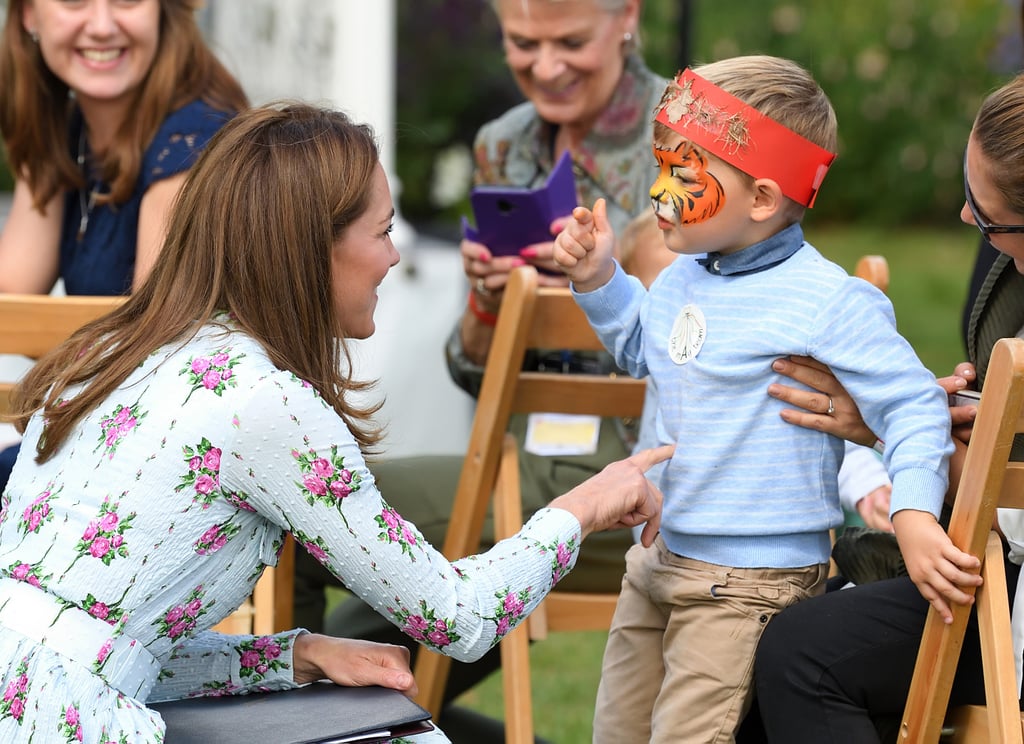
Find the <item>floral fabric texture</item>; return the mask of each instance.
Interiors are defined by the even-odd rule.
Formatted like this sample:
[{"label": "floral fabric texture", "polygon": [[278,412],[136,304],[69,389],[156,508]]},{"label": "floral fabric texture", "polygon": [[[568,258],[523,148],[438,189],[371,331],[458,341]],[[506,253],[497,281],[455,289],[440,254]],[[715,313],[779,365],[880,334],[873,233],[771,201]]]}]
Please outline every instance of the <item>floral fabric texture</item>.
[{"label": "floral fabric texture", "polygon": [[[148,701],[292,688],[292,650],[297,630],[268,637],[224,636],[208,630],[248,597],[264,566],[275,564],[286,532],[372,606],[422,644],[466,662],[478,658],[528,614],[577,559],[580,526],[568,512],[548,508],[535,515],[521,533],[481,555],[450,563],[383,499],[347,425],[308,384],[273,366],[261,346],[222,317],[202,328],[195,338],[157,351],[79,425],[52,459],[39,465],[31,457],[45,423],[39,415],[30,421],[20,456],[0,505],[0,575],[30,585],[75,612],[83,612],[110,625],[111,642],[141,643],[161,668]],[[9,628],[0,628],[0,692],[0,742],[160,742],[164,725],[157,714],[107,681],[103,657],[87,665]],[[437,731],[418,738],[445,740]]]}]

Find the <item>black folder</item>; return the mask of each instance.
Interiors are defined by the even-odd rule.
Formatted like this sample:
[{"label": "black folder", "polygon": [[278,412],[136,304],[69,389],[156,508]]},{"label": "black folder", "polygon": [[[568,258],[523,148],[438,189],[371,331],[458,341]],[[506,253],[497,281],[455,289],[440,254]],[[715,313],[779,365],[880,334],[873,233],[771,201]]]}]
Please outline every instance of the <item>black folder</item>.
[{"label": "black folder", "polygon": [[148,706],[160,713],[167,726],[165,744],[251,744],[255,742],[267,742],[271,744],[339,744],[346,742],[369,744],[432,730],[427,711],[398,691],[381,687],[345,687],[322,681],[293,690],[232,696],[194,698],[154,704]]}]

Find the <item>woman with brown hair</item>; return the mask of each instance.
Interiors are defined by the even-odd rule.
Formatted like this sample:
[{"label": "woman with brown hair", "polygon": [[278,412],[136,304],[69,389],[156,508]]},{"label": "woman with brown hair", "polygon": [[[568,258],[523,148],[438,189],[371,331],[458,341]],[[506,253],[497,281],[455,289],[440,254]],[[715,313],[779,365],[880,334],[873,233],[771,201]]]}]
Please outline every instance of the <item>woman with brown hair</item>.
[{"label": "woman with brown hair", "polygon": [[[205,44],[194,16],[200,0],[91,0],[69,3],[58,0],[9,0],[0,43],[0,132],[15,181],[12,205],[0,235],[0,292],[49,293],[60,278],[67,294],[114,295],[127,293],[145,277],[162,242],[168,212],[189,167],[210,138],[233,114],[249,105],[241,87]],[[19,450],[16,445],[0,452],[0,492],[6,482]]]},{"label": "woman with brown hair", "polygon": [[13,203],[0,238],[0,292],[47,293],[61,277],[69,294],[123,294],[139,283],[149,269],[162,240],[167,211],[183,181],[185,171],[215,131],[248,103],[242,88],[207,47],[194,18],[198,0],[139,0],[129,3],[100,0],[70,3],[53,0],[9,0],[0,47],[0,129],[15,182]]},{"label": "woman with brown hair", "polygon": [[476,660],[531,611],[575,562],[581,541],[591,532],[647,522],[645,541],[656,532],[661,494],[644,478],[644,470],[671,455],[672,447],[648,450],[612,465],[541,510],[514,536],[482,554],[450,563],[383,499],[364,457],[381,439],[371,417],[377,406],[352,402],[369,385],[348,376],[348,340],[372,335],[378,287],[399,258],[389,237],[394,208],[372,133],[339,113],[297,104],[244,111],[220,130],[191,171],[171,215],[167,239],[148,278],[119,309],[82,329],[29,373],[14,395],[15,424],[24,432],[26,453],[15,466],[0,512],[0,741],[18,740],[33,731],[52,740],[69,734],[84,742],[160,741],[164,724],[145,703],[191,696],[285,689],[325,677],[346,685],[378,684],[414,693],[406,648],[293,631],[263,637],[221,636],[208,630],[248,596],[264,565],[275,563],[285,532],[370,605],[422,645],[465,661]]}]

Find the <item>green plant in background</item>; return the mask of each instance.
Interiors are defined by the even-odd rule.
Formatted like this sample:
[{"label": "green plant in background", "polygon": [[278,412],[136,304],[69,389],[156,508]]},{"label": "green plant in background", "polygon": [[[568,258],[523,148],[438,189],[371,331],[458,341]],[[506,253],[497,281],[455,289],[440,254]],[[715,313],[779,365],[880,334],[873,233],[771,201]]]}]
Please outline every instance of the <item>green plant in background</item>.
[{"label": "green plant in background", "polygon": [[[962,199],[961,156],[973,116],[982,97],[1024,63],[1018,51],[999,55],[1000,46],[1019,26],[1016,11],[1004,0],[862,0],[856,3],[826,3],[797,0],[645,0],[642,21],[644,55],[653,70],[670,77],[684,62],[682,56],[688,48],[696,64],[739,54],[763,53],[791,57],[811,70],[830,96],[839,116],[840,152],[812,217],[813,222],[864,222],[872,224],[952,224]],[[487,0],[399,0],[398,163],[403,213],[414,222],[442,222],[454,229],[459,214],[468,212],[464,191],[459,199],[457,177],[466,189],[465,172],[453,167],[452,148],[468,148],[478,127],[521,99],[504,64],[498,27]],[[446,168],[463,175],[448,177],[450,187],[443,204],[431,198],[431,187]]]},{"label": "green plant in background", "polygon": [[1004,0],[943,0],[942,4],[920,0],[864,0],[856,3],[766,2],[755,0],[704,1],[697,1],[695,39],[697,59],[708,60],[745,53],[768,53],[793,58],[812,71],[829,95],[838,113],[840,139],[839,155],[814,210],[815,219],[880,223],[948,223],[954,221],[963,197],[961,169],[962,153],[973,117],[982,98],[1006,79],[1024,60],[999,60],[996,52],[1004,38],[1018,30],[1016,12]]}]

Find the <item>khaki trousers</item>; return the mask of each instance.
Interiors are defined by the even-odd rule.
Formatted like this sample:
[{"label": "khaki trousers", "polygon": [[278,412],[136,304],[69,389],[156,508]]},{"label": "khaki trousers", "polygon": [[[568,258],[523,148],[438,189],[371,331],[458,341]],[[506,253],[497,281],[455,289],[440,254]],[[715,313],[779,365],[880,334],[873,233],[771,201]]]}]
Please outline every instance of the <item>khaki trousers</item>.
[{"label": "khaki trousers", "polygon": [[791,569],[729,568],[671,554],[659,537],[650,549],[635,544],[626,555],[627,568],[605,652],[594,718],[594,742],[612,744],[733,742],[736,729],[749,708],[755,649],[764,629],[775,614],[798,601],[823,592],[827,573],[827,564]]}]

